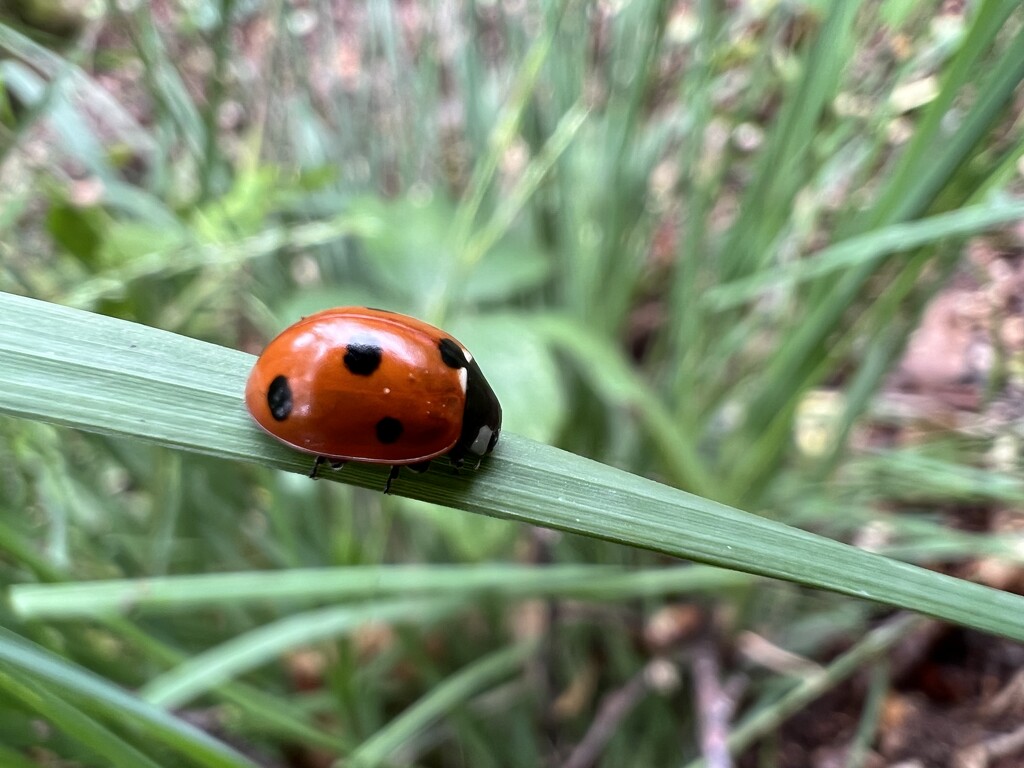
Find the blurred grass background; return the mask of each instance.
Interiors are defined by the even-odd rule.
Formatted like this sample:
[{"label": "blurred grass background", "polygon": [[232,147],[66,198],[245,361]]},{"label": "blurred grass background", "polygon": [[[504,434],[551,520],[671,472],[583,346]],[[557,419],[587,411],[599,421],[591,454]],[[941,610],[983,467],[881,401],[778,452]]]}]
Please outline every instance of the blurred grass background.
[{"label": "blurred grass background", "polygon": [[[386,306],[448,327],[478,358],[505,407],[506,429],[745,509],[889,554],[1010,588],[1020,584],[1021,319],[1024,14],[1015,0],[964,3],[891,0],[756,2],[281,2],[196,0],[188,3],[8,3],[0,31],[0,289],[123,318],[253,352],[297,316],[338,304]],[[0,575],[6,584],[207,574],[176,608],[116,615],[67,603],[65,620],[0,614],[0,753],[5,765],[327,765],[343,757],[355,765],[677,765],[715,750],[703,739],[695,691],[708,690],[698,661],[714,660],[728,690],[743,691],[736,752],[769,733],[745,765],[809,765],[775,727],[800,699],[802,674],[762,647],[806,657],[862,670],[918,624],[875,624],[881,612],[870,604],[706,570],[656,579],[667,559],[637,550],[264,470],[5,417],[0,423]],[[945,399],[920,375],[907,386],[906,351],[936,298],[966,284],[982,357],[952,378]],[[380,571],[342,603],[320,588],[331,572],[351,586],[353,573],[320,570],[295,580],[287,602],[236,602],[250,571],[413,565],[411,573]],[[882,671],[848,714],[848,766],[864,760],[879,727],[878,700],[893,677]],[[638,571],[600,581],[609,565]]]}]

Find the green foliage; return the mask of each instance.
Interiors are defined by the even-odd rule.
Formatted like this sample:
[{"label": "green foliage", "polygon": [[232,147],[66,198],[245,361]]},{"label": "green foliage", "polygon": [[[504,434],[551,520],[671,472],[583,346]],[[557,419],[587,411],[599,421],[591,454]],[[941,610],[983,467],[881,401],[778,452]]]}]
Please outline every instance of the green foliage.
[{"label": "green foliage", "polygon": [[[1024,76],[1024,20],[1018,0],[982,0],[957,17],[933,2],[633,3],[355,3],[325,9],[224,0],[162,7],[110,3],[79,42],[60,43],[25,17],[0,24],[0,407],[0,521],[0,570],[14,611],[0,616],[0,763],[25,765],[29,748],[42,745],[70,765],[251,765],[314,749],[361,764],[534,765],[552,759],[549,741],[581,743],[605,693],[624,690],[661,650],[637,642],[634,628],[690,593],[716,613],[725,644],[750,628],[792,651],[818,657],[845,641],[854,647],[798,685],[747,669],[753,684],[729,746],[741,751],[841,680],[875,661],[915,625],[907,618],[867,630],[878,614],[872,602],[803,591],[806,584],[1021,638],[1020,599],[835,542],[883,526],[882,554],[927,565],[988,556],[1020,561],[1015,537],[953,530],[938,512],[958,503],[1016,509],[1024,496],[1016,460],[994,462],[994,449],[1020,440],[1009,425],[902,448],[853,447],[928,302],[964,266],[964,241],[1019,222],[1019,89]],[[503,402],[507,434],[478,472],[402,475],[385,498],[381,470],[353,465],[312,484],[307,460],[273,443],[249,423],[239,397],[252,352],[297,316],[344,303],[386,306],[446,326],[474,352]],[[684,764],[698,748],[678,745],[684,698],[650,690],[607,742],[602,764]],[[830,395],[823,451],[799,450],[807,405],[823,387]],[[985,386],[993,398],[1023,369],[1009,350]],[[528,599],[545,599],[547,622],[526,637]],[[580,689],[583,701],[553,716],[552,699]],[[666,554],[733,569],[666,566]]]}]

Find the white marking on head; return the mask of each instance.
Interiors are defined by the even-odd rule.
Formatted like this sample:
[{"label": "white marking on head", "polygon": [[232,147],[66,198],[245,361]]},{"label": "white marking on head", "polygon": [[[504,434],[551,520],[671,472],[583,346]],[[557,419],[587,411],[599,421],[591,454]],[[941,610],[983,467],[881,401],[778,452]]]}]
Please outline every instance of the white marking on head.
[{"label": "white marking on head", "polygon": [[473,361],[473,357],[469,351],[465,347],[461,347],[462,351],[467,363],[471,363]]},{"label": "white marking on head", "polygon": [[486,454],[493,432],[492,428],[486,426],[482,426],[470,447],[469,452],[481,457]]},{"label": "white marking on head", "polygon": [[461,388],[464,395],[466,394],[468,387],[468,369],[464,367],[458,368],[458,374]]}]

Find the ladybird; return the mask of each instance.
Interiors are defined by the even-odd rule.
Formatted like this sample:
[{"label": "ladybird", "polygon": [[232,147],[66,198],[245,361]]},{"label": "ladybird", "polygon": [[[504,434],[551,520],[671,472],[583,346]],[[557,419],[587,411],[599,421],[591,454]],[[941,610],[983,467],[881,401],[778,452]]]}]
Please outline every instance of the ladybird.
[{"label": "ladybird", "polygon": [[337,467],[348,461],[392,465],[385,493],[403,465],[422,472],[432,459],[446,454],[456,468],[470,456],[478,460],[493,450],[501,431],[501,406],[473,356],[463,345],[442,330],[414,318],[384,310],[360,307],[340,307],[315,313],[290,326],[268,344],[254,366],[246,384],[245,403],[255,422],[272,436],[294,448],[316,456],[312,477],[324,459]]}]

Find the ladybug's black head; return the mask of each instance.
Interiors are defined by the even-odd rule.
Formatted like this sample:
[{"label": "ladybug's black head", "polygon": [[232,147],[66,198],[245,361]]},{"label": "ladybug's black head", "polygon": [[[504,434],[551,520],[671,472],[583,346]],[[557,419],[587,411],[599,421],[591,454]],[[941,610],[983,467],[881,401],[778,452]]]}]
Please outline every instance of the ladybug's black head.
[{"label": "ladybug's black head", "polygon": [[466,455],[480,458],[491,452],[495,446],[500,434],[502,415],[501,407],[498,400],[475,360],[469,359],[467,366],[467,377],[466,398],[461,433],[458,441],[449,454],[453,464],[460,465]]},{"label": "ladybug's black head", "polygon": [[502,417],[500,404],[473,356],[455,340],[442,337],[439,347],[442,360],[451,368],[461,369],[460,376],[464,376],[465,402],[460,437],[447,455],[454,466],[460,466],[468,454],[479,459],[492,451],[499,437]]}]

